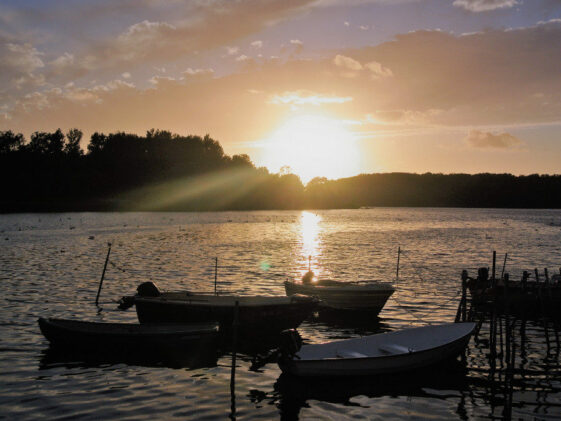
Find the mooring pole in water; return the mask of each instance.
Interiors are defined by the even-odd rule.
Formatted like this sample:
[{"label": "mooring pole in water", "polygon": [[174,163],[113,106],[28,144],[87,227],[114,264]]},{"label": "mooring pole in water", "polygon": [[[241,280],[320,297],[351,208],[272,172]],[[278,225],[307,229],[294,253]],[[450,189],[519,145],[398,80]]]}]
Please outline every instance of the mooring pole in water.
[{"label": "mooring pole in water", "polygon": [[509,311],[510,310],[509,301],[508,291],[509,275],[507,272],[504,276],[504,287],[505,309],[505,340],[506,348],[505,346],[506,353],[505,357],[508,373],[511,369],[511,333],[511,329]]},{"label": "mooring pole in water", "polygon": [[398,246],[398,255],[397,259],[396,276],[396,282],[400,281],[399,280],[399,276],[400,260],[400,255],[401,253],[400,246]]},{"label": "mooring pole in water", "polygon": [[551,294],[552,295],[549,281],[550,281],[549,277],[548,270],[547,268],[544,268],[544,271],[545,283],[548,294],[548,297],[551,298]]},{"label": "mooring pole in water", "polygon": [[503,279],[505,271],[506,262],[507,262],[508,253],[505,253],[505,254],[502,270],[501,275],[501,279]]},{"label": "mooring pole in water", "polygon": [[236,419],[235,389],[235,382],[236,360],[237,337],[239,322],[239,301],[236,301],[235,304],[233,317],[232,330],[232,351],[231,374],[230,384],[231,402],[231,412],[230,419]]},{"label": "mooring pole in water", "polygon": [[494,287],[496,284],[496,251],[493,251],[492,268],[492,286]]},{"label": "mooring pole in water", "polygon": [[311,271],[311,255],[309,255],[308,258],[309,265],[308,266],[308,271]]},{"label": "mooring pole in water", "polygon": [[103,269],[100,281],[96,298],[95,303],[96,307],[98,305],[100,294],[101,291],[104,278],[110,255],[111,247],[111,243],[108,243],[108,250]]},{"label": "mooring pole in water", "polygon": [[468,272],[465,270],[463,270],[461,275],[462,287],[462,293],[459,305],[457,311],[455,319],[455,324],[461,321],[464,322],[466,321],[466,309],[467,293],[466,295],[467,286]]},{"label": "mooring pole in water", "polygon": [[218,261],[218,257],[215,257],[215,269],[214,286],[214,294],[217,295],[217,277]]}]

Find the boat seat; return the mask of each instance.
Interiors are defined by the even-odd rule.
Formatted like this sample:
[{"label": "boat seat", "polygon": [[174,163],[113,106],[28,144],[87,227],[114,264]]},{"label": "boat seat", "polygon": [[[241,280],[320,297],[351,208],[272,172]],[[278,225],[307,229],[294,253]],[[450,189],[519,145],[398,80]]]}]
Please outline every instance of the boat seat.
[{"label": "boat seat", "polygon": [[336,358],[362,358],[367,357],[367,355],[351,350],[347,350],[343,349],[341,350],[337,350],[336,353]]},{"label": "boat seat", "polygon": [[382,353],[386,355],[401,354],[408,353],[412,353],[414,350],[408,347],[401,345],[397,344],[387,343],[388,344],[383,344],[378,347],[378,350],[382,352]]}]

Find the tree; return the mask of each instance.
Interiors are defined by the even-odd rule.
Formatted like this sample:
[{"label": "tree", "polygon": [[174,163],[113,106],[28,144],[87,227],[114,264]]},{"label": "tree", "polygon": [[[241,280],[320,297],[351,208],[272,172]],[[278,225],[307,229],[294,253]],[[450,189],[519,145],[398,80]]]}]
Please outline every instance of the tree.
[{"label": "tree", "polygon": [[247,154],[240,154],[238,155],[233,155],[231,159],[232,165],[236,167],[239,167],[254,168],[254,164],[252,162],[250,158]]},{"label": "tree", "polygon": [[0,132],[0,154],[5,154],[16,151],[21,148],[24,144],[24,136],[20,133],[15,134],[10,130]]},{"label": "tree", "polygon": [[83,151],[80,147],[80,143],[83,134],[81,130],[74,128],[68,131],[66,135],[66,142],[64,146],[64,153],[70,156],[79,156],[83,155]]},{"label": "tree", "polygon": [[107,136],[102,133],[101,133],[96,132],[91,135],[90,142],[87,147],[89,155],[90,154],[95,154],[101,152],[104,148],[104,147],[107,142]]},{"label": "tree", "polygon": [[29,150],[34,153],[48,155],[55,155],[63,153],[64,140],[64,136],[63,132],[58,128],[54,133],[44,132],[34,132],[31,136],[31,140],[28,146]]}]

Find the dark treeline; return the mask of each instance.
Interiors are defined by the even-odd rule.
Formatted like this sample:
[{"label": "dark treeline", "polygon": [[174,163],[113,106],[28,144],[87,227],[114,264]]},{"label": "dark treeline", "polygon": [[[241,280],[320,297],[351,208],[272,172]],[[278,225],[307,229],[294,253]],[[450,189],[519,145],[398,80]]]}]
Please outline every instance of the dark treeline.
[{"label": "dark treeline", "polygon": [[150,130],[143,136],[120,132],[108,134],[93,133],[85,153],[80,149],[81,131],[73,128],[64,134],[60,129],[54,132],[34,132],[27,142],[23,135],[8,131],[0,132],[0,174],[2,178],[2,194],[0,198],[0,212],[34,211],[123,210],[220,210],[328,208],[354,208],[366,206],[423,206],[561,208],[561,176],[514,176],[507,174],[421,174],[392,173],[363,175],[337,180],[315,178],[305,188],[300,179],[292,174],[271,174],[264,168],[256,168],[247,155],[227,156],[219,143],[208,136],[182,136],[159,130]]}]

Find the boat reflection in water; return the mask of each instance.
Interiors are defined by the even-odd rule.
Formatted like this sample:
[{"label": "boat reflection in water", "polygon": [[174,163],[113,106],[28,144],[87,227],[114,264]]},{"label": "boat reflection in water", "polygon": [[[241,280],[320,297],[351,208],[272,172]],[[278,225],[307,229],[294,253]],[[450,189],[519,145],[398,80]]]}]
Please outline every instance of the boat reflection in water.
[{"label": "boat reflection in water", "polygon": [[149,351],[131,348],[117,352],[100,349],[91,350],[60,348],[50,346],[42,351],[38,368],[42,370],[62,366],[67,368],[86,367],[97,367],[124,364],[130,366],[153,367],[164,367],[176,369],[184,368],[193,369],[216,367],[220,353],[218,346],[188,349],[169,346],[161,346],[157,351]]},{"label": "boat reflection in water", "polygon": [[[453,360],[435,367],[426,368],[407,373],[386,375],[327,378],[303,378],[284,373],[276,381],[273,392],[269,394],[262,394],[263,399],[268,399],[270,403],[276,404],[279,409],[282,419],[298,419],[302,410],[310,407],[310,401],[315,401],[313,408],[317,408],[323,406],[317,402],[344,405],[345,409],[343,416],[348,417],[353,406],[357,407],[375,405],[375,398],[387,396],[402,397],[400,396],[440,399],[450,399],[450,392],[454,390],[452,398],[462,397],[458,400],[456,412],[462,413],[471,388],[478,384],[483,387],[485,380],[474,379],[467,376],[467,368],[459,361]],[[397,402],[395,406],[372,408],[376,418],[395,417],[399,410]]]}]

